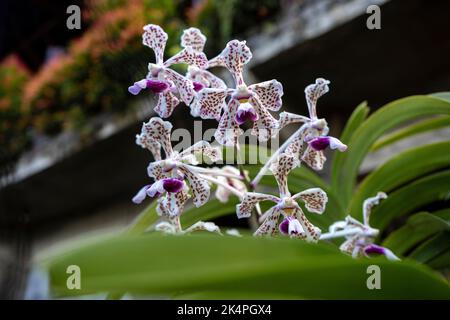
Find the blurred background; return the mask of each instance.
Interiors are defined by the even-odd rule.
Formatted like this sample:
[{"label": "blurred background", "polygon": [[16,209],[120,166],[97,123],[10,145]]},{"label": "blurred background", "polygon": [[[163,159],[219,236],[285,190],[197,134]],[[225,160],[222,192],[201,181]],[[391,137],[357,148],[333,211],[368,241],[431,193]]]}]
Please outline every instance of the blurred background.
[{"label": "blurred background", "polygon": [[[104,230],[120,229],[129,223],[144,207],[133,205],[130,200],[137,190],[147,182],[145,167],[152,158],[148,152],[134,145],[134,135],[140,131],[141,123],[153,115],[154,100],[148,95],[132,96],[127,92],[128,85],[146,76],[148,63],[154,60],[152,51],[141,44],[142,26],[148,23],[160,24],[170,36],[165,55],[170,56],[179,50],[179,39],[183,29],[196,25],[208,38],[205,51],[209,59],[219,53],[229,39],[236,38],[246,40],[253,53],[247,77],[253,81],[263,81],[275,78],[284,85],[284,110],[302,114],[306,113],[303,88],[319,76],[331,80],[330,93],[320,100],[319,115],[328,119],[333,132],[337,136],[354,108],[365,99],[373,110],[392,100],[409,95],[445,91],[450,87],[450,1],[400,0],[265,0],[255,1],[219,0],[70,0],[1,0],[0,5],[0,298],[23,298],[33,256],[65,240]],[[187,107],[181,105],[170,119],[176,128],[192,129],[194,121]],[[373,3],[381,7],[381,30],[370,30],[366,27],[367,7]],[[74,4],[81,8],[81,29],[68,30],[66,23],[69,16],[65,9]],[[386,155],[372,154],[365,162],[361,175],[377,165]],[[440,131],[431,136],[414,138],[431,140],[450,135],[448,131]],[[395,153],[403,147],[395,145],[382,152]],[[203,128],[214,127],[215,121],[204,121]],[[290,135],[288,130],[283,132],[284,137]]]}]

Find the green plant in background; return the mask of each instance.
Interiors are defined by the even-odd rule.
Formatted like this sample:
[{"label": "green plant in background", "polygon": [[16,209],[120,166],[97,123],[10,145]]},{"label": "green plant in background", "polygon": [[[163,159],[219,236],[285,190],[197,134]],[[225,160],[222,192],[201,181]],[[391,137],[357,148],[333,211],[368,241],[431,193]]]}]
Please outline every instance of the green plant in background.
[{"label": "green plant in background", "polygon": [[[148,76],[131,86],[130,93],[148,89],[159,96],[158,109],[171,107],[166,96],[192,93],[191,111],[205,118],[212,117],[219,121],[216,137],[218,142],[229,145],[236,151],[259,152],[258,147],[250,146],[240,149],[237,138],[244,118],[254,123],[252,134],[264,140],[268,134],[261,136],[261,130],[276,131],[291,123],[300,123],[301,127],[261,165],[244,165],[240,170],[241,176],[218,169],[197,166],[193,153],[200,152],[217,162],[221,153],[204,140],[179,153],[173,151],[170,140],[171,123],[155,117],[145,124],[135,142],[153,153],[155,161],[149,164],[148,174],[155,182],[144,186],[132,200],[138,204],[147,197],[158,197],[124,234],[82,245],[46,261],[55,295],[65,295],[110,292],[112,297],[119,297],[125,292],[137,295],[182,298],[250,298],[450,298],[450,286],[444,277],[449,267],[449,219],[448,196],[450,192],[449,141],[417,146],[397,154],[359,181],[360,166],[370,151],[382,148],[411,135],[443,126],[450,114],[450,101],[447,93],[424,96],[413,96],[391,102],[369,116],[369,109],[364,102],[355,109],[341,136],[342,141],[329,136],[326,121],[317,117],[316,110],[317,99],[328,91],[328,81],[321,78],[305,89],[310,117],[281,112],[276,127],[272,127],[271,117],[266,110],[278,111],[281,106],[282,86],[275,79],[246,87],[242,75],[243,67],[251,58],[251,52],[244,42],[230,41],[220,55],[208,62],[226,67],[234,76],[236,87],[226,89],[206,86],[206,80],[199,86],[193,81],[175,74],[161,58],[167,36],[159,26],[146,25],[143,43],[153,49],[157,58]],[[276,204],[261,203],[260,227],[257,223],[255,235],[276,235],[270,238],[252,238],[245,229],[240,234],[234,230],[222,236],[215,225],[201,222],[198,229],[219,234],[185,235],[196,223],[238,213],[238,217],[258,216],[258,202],[268,200]],[[184,49],[175,55],[177,61],[192,64],[202,57],[202,67],[205,57],[197,48],[203,48],[206,38],[196,29],[189,29],[181,36]],[[77,264],[83,271],[83,288],[75,293],[66,288],[66,266]],[[344,151],[333,156],[330,182],[326,181],[306,166],[299,167],[300,161],[316,171],[322,169],[326,159],[322,151],[327,147]],[[370,290],[367,284],[367,269],[374,264],[382,269],[383,290]],[[220,198],[208,201],[211,187],[208,182],[235,194],[237,198],[222,203]],[[244,180],[248,174],[253,179],[248,192],[235,189],[233,179]],[[379,258],[366,259],[370,253],[381,253],[392,260]],[[190,193],[196,207],[184,209]],[[174,233],[179,236],[162,235],[155,231]],[[343,243],[335,239],[340,236],[347,236]],[[257,187],[265,189],[264,193],[252,191]],[[230,97],[227,108],[224,103],[228,93]],[[269,168],[274,175],[263,175]],[[338,248],[356,258],[352,258],[340,252]],[[288,233],[291,239],[277,235]],[[298,205],[297,199],[303,200],[305,205]],[[331,232],[320,235],[327,228]],[[236,107],[234,118],[230,114]]]},{"label": "green plant in background", "polygon": [[[15,144],[3,143],[0,167],[5,171],[7,165],[12,164],[33,142],[29,135],[29,131],[52,136],[68,129],[80,131],[87,140],[92,130],[87,125],[91,117],[103,113],[122,114],[129,111],[133,102],[124,87],[134,79],[145,75],[145,67],[135,62],[144,61],[150,52],[141,46],[141,37],[142,25],[147,21],[164,25],[171,39],[175,39],[187,21],[193,20],[203,24],[203,17],[211,16],[210,10],[215,11],[214,16],[229,13],[221,18],[219,30],[215,23],[220,20],[215,18],[205,25],[210,29],[208,33],[214,35],[208,46],[212,51],[222,46],[225,38],[229,37],[231,32],[240,33],[249,27],[253,22],[248,19],[241,19],[238,15],[234,15],[232,25],[226,25],[229,16],[237,10],[250,17],[258,17],[258,22],[271,17],[277,8],[277,1],[264,1],[257,5],[244,2],[227,1],[227,10],[221,10],[222,5],[215,1],[203,1],[192,4],[183,1],[161,0],[93,0],[87,2],[83,15],[87,29],[83,35],[70,43],[66,53],[57,56],[43,66],[36,74],[22,79],[22,72],[16,73],[23,83],[10,91],[6,85],[1,92],[3,105],[9,100],[13,101],[13,110],[18,120],[12,126],[10,120],[3,122],[0,131],[1,139],[10,139],[12,127],[21,128],[14,132]],[[166,52],[172,56],[180,47],[175,41],[169,40]],[[216,29],[221,31],[222,36],[215,36]],[[9,117],[13,114],[8,111]]]},{"label": "green plant in background", "polygon": [[27,133],[28,119],[22,108],[22,89],[29,77],[28,71],[23,67],[16,56],[10,56],[3,61],[0,65],[0,176],[8,172],[8,167],[14,163],[18,158],[22,151],[26,148],[30,141]]}]

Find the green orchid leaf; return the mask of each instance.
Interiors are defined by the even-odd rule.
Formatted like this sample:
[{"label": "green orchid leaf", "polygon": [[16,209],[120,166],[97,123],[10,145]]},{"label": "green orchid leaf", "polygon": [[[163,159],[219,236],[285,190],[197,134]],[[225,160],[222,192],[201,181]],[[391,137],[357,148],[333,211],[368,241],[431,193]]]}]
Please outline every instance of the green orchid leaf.
[{"label": "green orchid leaf", "polygon": [[[340,136],[340,139],[343,143],[348,144],[353,134],[361,125],[366,119],[368,115],[370,110],[366,102],[361,102],[353,112],[347,122]],[[332,181],[338,179],[339,173],[343,164],[345,158],[343,153],[335,152],[332,160],[331,173]]]},{"label": "green orchid leaf", "polygon": [[405,138],[425,132],[437,130],[437,129],[450,126],[450,117],[445,116],[425,120],[395,131],[391,133],[384,136],[374,143],[371,149],[372,152],[380,149],[398,141]]},{"label": "green orchid leaf", "polygon": [[401,99],[390,103],[375,112],[362,124],[356,130],[352,136],[348,144],[348,150],[342,154],[342,166],[339,168],[337,176],[333,178],[332,183],[333,189],[340,189],[340,195],[345,206],[349,205],[359,171],[359,167],[373,144],[385,133],[403,124],[413,120],[433,115],[450,115],[450,102],[430,96],[413,96]]},{"label": "green orchid leaf", "polygon": [[[155,234],[133,237],[121,237],[93,243],[55,257],[47,262],[49,270],[52,289],[58,295],[88,294],[94,292],[128,292],[132,294],[160,297],[173,297],[180,293],[187,294],[199,292],[216,292],[231,293],[236,291],[237,285],[241,292],[259,293],[268,297],[283,296],[324,299],[375,299],[379,298],[402,299],[450,298],[450,287],[445,281],[428,269],[411,261],[393,262],[383,258],[373,259],[354,259],[338,252],[336,248],[323,244],[312,244],[285,238],[228,237],[215,235],[167,236]],[[69,290],[66,285],[67,277],[67,265],[77,264],[82,271],[81,290]],[[367,283],[371,272],[367,271],[369,266],[376,264],[381,270],[382,290],[368,290]]]},{"label": "green orchid leaf", "polygon": [[420,212],[410,217],[405,225],[390,234],[383,242],[383,246],[390,248],[395,253],[403,256],[413,248],[437,233],[445,230],[450,231],[450,224],[446,221],[432,214],[424,212]]},{"label": "green orchid leaf", "polygon": [[383,191],[389,194],[393,190],[409,182],[442,168],[450,167],[450,152],[445,152],[445,150],[450,150],[450,141],[446,141],[417,147],[405,151],[392,158],[367,176],[361,183],[354,193],[349,206],[351,214],[358,218],[362,218],[362,207],[363,201],[369,197],[373,196],[379,191]]},{"label": "green orchid leaf", "polygon": [[450,191],[450,170],[445,170],[418,180],[403,187],[390,194],[388,198],[375,208],[371,216],[371,224],[376,228],[383,230],[387,227],[392,220],[410,213],[414,210],[431,203],[448,199],[448,195]]}]

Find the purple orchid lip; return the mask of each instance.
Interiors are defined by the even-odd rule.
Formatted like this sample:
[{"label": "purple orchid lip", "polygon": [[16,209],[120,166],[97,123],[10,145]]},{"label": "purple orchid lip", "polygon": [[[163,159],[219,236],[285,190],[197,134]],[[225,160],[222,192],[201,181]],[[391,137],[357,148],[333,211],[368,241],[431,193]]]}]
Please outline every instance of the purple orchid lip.
[{"label": "purple orchid lip", "polygon": [[258,120],[259,118],[253,107],[249,106],[240,106],[237,111],[235,118],[236,122],[240,125],[248,121],[254,122]]},{"label": "purple orchid lip", "polygon": [[194,91],[198,92],[202,90],[204,87],[204,85],[202,83],[194,81],[193,83],[194,89]]},{"label": "purple orchid lip", "polygon": [[318,137],[313,139],[309,141],[309,144],[314,150],[319,151],[325,150],[330,144],[330,138],[326,136],[322,136],[324,137]]},{"label": "purple orchid lip", "polygon": [[289,219],[287,218],[285,219],[280,223],[279,228],[280,232],[284,234],[288,234],[289,230]]},{"label": "purple orchid lip", "polygon": [[146,84],[146,88],[150,90],[152,93],[156,94],[161,93],[168,89],[169,87],[168,83],[163,81],[155,80],[147,80]]},{"label": "purple orchid lip", "polygon": [[134,84],[134,85],[128,87],[128,91],[132,94],[135,95],[139,94],[139,92],[143,89],[138,86],[139,85]]},{"label": "purple orchid lip", "polygon": [[369,244],[371,245],[367,245],[364,249],[364,252],[369,255],[370,254],[374,254],[385,255],[386,251],[385,248],[382,247],[374,244]]},{"label": "purple orchid lip", "polygon": [[163,189],[170,193],[176,193],[180,191],[183,187],[183,181],[178,179],[172,178],[167,178],[163,180]]}]

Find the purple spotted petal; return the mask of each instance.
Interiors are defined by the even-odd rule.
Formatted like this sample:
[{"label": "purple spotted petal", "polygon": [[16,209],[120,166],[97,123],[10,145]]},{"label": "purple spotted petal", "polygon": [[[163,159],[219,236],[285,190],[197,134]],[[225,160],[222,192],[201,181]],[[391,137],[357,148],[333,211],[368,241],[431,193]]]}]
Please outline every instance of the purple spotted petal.
[{"label": "purple spotted petal", "polygon": [[309,141],[309,145],[315,150],[317,151],[321,151],[327,148],[330,144],[330,138],[327,136],[321,136],[323,137],[319,137],[312,139],[313,140]]},{"label": "purple spotted petal", "polygon": [[150,90],[152,93],[156,94],[161,93],[165,91],[169,88],[169,84],[167,82],[156,80],[147,80],[146,84],[146,88]]},{"label": "purple spotted petal", "polygon": [[183,186],[184,186],[184,182],[181,180],[173,178],[167,178],[163,180],[163,189],[170,193],[176,193],[182,190]]},{"label": "purple spotted petal", "polygon": [[194,81],[193,83],[194,89],[197,93],[198,92],[204,88],[204,85],[202,83]]},{"label": "purple spotted petal", "polygon": [[254,122],[258,120],[258,115],[255,110],[251,105],[247,104],[241,104],[238,109],[236,113],[235,119],[238,124],[240,125],[248,121]]}]

